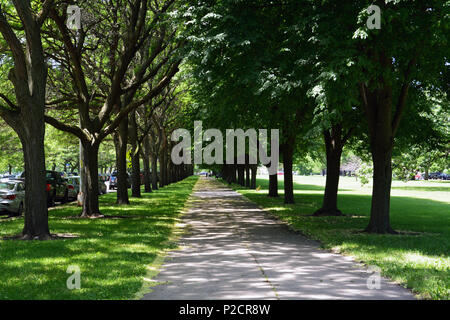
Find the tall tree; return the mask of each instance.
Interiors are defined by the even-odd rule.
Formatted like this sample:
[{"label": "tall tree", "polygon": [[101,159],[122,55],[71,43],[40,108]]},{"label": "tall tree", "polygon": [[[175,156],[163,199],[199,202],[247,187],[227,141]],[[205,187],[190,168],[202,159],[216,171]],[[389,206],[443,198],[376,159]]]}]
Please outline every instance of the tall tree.
[{"label": "tall tree", "polygon": [[[79,138],[84,150],[83,169],[86,180],[84,186],[83,216],[100,215],[98,196],[98,150],[101,142],[120,126],[122,145],[119,154],[118,170],[122,183],[126,181],[126,168],[122,168],[125,160],[127,143],[127,124],[128,114],[138,107],[147,103],[167,86],[177,71],[180,60],[174,53],[179,45],[174,39],[177,27],[168,23],[166,14],[173,5],[174,0],[161,0],[156,2],[145,0],[111,1],[95,3],[86,1],[78,2],[83,10],[82,28],[74,34],[66,25],[66,10],[51,10],[51,17],[54,23],[54,28],[48,32],[48,41],[52,46],[51,56],[59,65],[55,68],[65,83],[73,83],[73,92],[68,92],[63,86],[53,93],[53,98],[61,104],[75,103],[78,113],[79,125],[68,124],[53,116],[47,115],[46,122],[59,129],[73,134]],[[152,78],[157,84],[151,88],[145,85]],[[128,203],[126,193],[125,200],[117,199]],[[143,53],[141,48],[148,48]]]},{"label": "tall tree", "polygon": [[[448,5],[447,1],[390,1],[380,0],[374,2],[381,10],[383,24],[380,30],[375,29],[369,30],[366,23],[368,14],[364,7],[360,15],[360,24],[364,24],[354,33],[355,43],[358,53],[354,61],[361,72],[358,85],[368,124],[371,150],[374,168],[371,216],[366,231],[372,233],[395,233],[390,224],[390,195],[392,176],[392,156],[396,135],[402,118],[405,112],[410,112],[409,91],[413,88],[427,88],[434,90],[442,87],[439,81],[439,74],[448,67],[448,42],[450,34],[449,25],[444,21]],[[362,6],[367,2],[361,1]]]},{"label": "tall tree", "polygon": [[0,32],[8,50],[2,50],[2,61],[9,61],[12,66],[8,76],[14,88],[14,99],[3,93],[0,96],[7,105],[0,106],[0,115],[14,130],[21,140],[24,156],[26,186],[25,207],[25,223],[22,233],[22,239],[50,239],[50,234],[48,224],[48,216],[45,191],[45,164],[44,143],[45,127],[44,116],[46,92],[47,69],[41,37],[41,29],[48,15],[54,4],[52,0],[46,0],[42,2],[26,0],[12,0],[12,4],[1,2],[0,7]]}]

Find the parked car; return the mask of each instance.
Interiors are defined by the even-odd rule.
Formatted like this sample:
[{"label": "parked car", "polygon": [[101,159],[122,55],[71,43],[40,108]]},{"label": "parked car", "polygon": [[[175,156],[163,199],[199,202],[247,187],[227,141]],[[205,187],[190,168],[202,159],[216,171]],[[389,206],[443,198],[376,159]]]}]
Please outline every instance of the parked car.
[{"label": "parked car", "polygon": [[449,178],[449,176],[447,174],[439,172],[434,172],[429,174],[429,179],[435,179],[444,180],[448,180]]},{"label": "parked car", "polygon": [[15,180],[16,179],[16,175],[5,175],[1,178],[4,180],[8,180],[7,179],[11,180]]},{"label": "parked car", "polygon": [[46,184],[47,182],[46,190],[49,192],[47,197],[49,206],[54,206],[55,201],[59,201],[63,203],[68,203],[68,188],[67,183],[60,173],[55,171],[46,171]]},{"label": "parked car", "polygon": [[[118,178],[116,170],[115,172],[114,172],[110,175],[109,182],[109,188],[110,190],[117,189],[117,182]],[[127,172],[127,187],[130,188],[131,186],[131,178],[129,174]]]},{"label": "parked car", "polygon": [[[60,173],[56,171],[46,170],[46,184],[45,186],[47,202],[47,207],[51,207],[55,205],[55,201],[59,201],[62,203],[68,203],[68,195],[69,193],[67,183]],[[25,172],[23,172],[20,179],[25,179]]]},{"label": "parked car", "polygon": [[24,210],[25,196],[25,186],[23,181],[13,180],[2,180],[0,183],[0,211],[5,211],[9,213],[14,215],[21,216]]},{"label": "parked car", "polygon": [[[79,176],[73,176],[66,178],[66,179],[69,192],[69,199],[73,200],[78,198],[77,197],[78,195],[81,190],[81,177]],[[98,179],[99,187],[99,195],[106,194],[107,192],[107,187],[101,176],[99,176],[99,181]]]},{"label": "parked car", "polygon": [[81,182],[81,178],[78,176],[71,176],[66,179],[67,180],[68,192],[68,197],[70,200],[74,200],[78,198],[77,197],[80,191]]}]

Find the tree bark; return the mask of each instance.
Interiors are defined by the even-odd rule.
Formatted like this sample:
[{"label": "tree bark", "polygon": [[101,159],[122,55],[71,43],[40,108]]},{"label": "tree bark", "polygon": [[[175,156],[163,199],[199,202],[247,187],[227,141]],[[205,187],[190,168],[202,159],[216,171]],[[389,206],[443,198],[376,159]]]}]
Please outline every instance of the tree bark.
[{"label": "tree bark", "polygon": [[373,182],[372,199],[370,221],[365,231],[369,233],[377,233],[381,234],[390,233],[392,234],[397,233],[390,227],[390,196],[392,177],[392,172],[391,163],[395,132],[398,125],[399,115],[397,112],[394,122],[392,119],[392,89],[386,85],[385,86],[372,92],[362,89],[362,94],[366,109],[366,116],[368,121],[370,138],[370,144],[374,169],[373,176]]},{"label": "tree bark", "polygon": [[334,126],[331,131],[331,134],[328,130],[324,131],[324,137],[326,150],[327,168],[326,184],[322,207],[313,214],[315,216],[343,216],[342,212],[337,207],[338,188],[340,176],[340,167],[343,143],[341,139],[342,130],[341,130],[340,126]]},{"label": "tree bark", "polygon": [[129,205],[128,187],[127,164],[127,154],[128,132],[128,119],[126,116],[122,121],[118,129],[118,132],[115,136],[116,155],[117,169],[117,199],[116,203],[122,205]]},{"label": "tree bark", "polygon": [[141,151],[144,169],[144,189],[145,193],[149,193],[152,192],[151,180],[150,161],[150,146],[148,137],[145,137],[143,143],[142,153]]},{"label": "tree bark", "polygon": [[[14,65],[9,71],[8,77],[14,87],[17,106],[10,102],[10,107],[15,111],[5,110],[0,110],[0,115],[14,130],[18,135],[21,141],[24,159],[25,173],[25,210],[24,227],[22,231],[22,238],[46,240],[51,238],[48,223],[48,214],[46,194],[44,186],[46,182],[45,173],[46,168],[44,147],[45,125],[44,119],[47,77],[47,68],[41,38],[41,27],[46,17],[46,10],[36,16],[31,6],[22,1],[14,1],[13,4],[20,19],[24,32],[20,40],[6,18],[3,9],[0,18],[0,30],[6,45],[9,49]],[[48,1],[46,5],[54,5]]]},{"label": "tree bark", "polygon": [[158,170],[157,166],[158,160],[156,155],[154,154],[152,155],[151,156],[151,161],[152,165],[151,165],[152,183],[152,188],[153,190],[157,190],[158,188]]},{"label": "tree bark", "polygon": [[83,208],[80,217],[93,217],[101,215],[99,207],[99,203],[98,158],[98,152],[99,148],[98,144],[91,145],[89,142],[86,141],[82,143],[83,147],[82,156],[83,156],[83,160],[81,168],[82,172],[81,173],[84,177],[82,185],[83,201]]},{"label": "tree bark", "polygon": [[269,191],[268,196],[271,197],[279,197],[278,190],[278,175],[276,174],[272,175],[269,175]]},{"label": "tree bark", "polygon": [[131,177],[132,183],[131,181],[132,192],[131,196],[139,198],[141,197],[141,190],[140,185],[141,187],[140,168],[140,160],[138,140],[138,136],[136,118],[136,112],[131,112],[129,116],[129,135],[131,147],[131,156],[132,172]]},{"label": "tree bark", "polygon": [[242,186],[245,186],[245,165],[242,165],[238,164],[237,166],[238,180],[238,184]]},{"label": "tree bark", "polygon": [[160,158],[159,156],[160,166],[160,182],[159,186],[162,187],[166,186],[167,184],[167,172],[166,153],[165,146],[164,143],[161,147]]},{"label": "tree bark", "polygon": [[293,181],[293,176],[292,172],[293,164],[293,144],[288,144],[283,147],[283,156],[284,178],[284,204],[294,204]]},{"label": "tree bark", "polygon": [[[45,166],[44,141],[45,129],[43,117],[43,113],[35,112],[36,113],[22,114],[23,125],[28,129],[24,130],[20,129],[16,131],[18,134],[22,144],[24,158],[25,172],[25,210],[24,227],[22,233],[22,239],[35,239],[46,240],[51,239],[48,222],[48,215],[47,202],[45,190]],[[33,109],[38,111],[38,108]]]},{"label": "tree bark", "polygon": [[250,188],[251,183],[250,180],[251,182],[250,171],[250,166],[251,165],[247,164],[245,166],[245,171],[246,177],[245,186],[248,188]]},{"label": "tree bark", "polygon": [[376,148],[372,153],[374,169],[373,174],[373,188],[372,195],[371,214],[369,224],[365,230],[366,232],[373,233],[379,233],[383,234],[386,233],[395,234],[396,232],[390,227],[390,197],[392,177],[391,156],[391,150],[385,150]]},{"label": "tree bark", "polygon": [[257,165],[251,165],[251,180],[250,189],[251,189],[255,190],[256,188],[257,172]]},{"label": "tree bark", "polygon": [[231,164],[230,167],[230,182],[233,183],[237,183],[237,176],[236,178],[237,170],[237,165],[235,164]]}]

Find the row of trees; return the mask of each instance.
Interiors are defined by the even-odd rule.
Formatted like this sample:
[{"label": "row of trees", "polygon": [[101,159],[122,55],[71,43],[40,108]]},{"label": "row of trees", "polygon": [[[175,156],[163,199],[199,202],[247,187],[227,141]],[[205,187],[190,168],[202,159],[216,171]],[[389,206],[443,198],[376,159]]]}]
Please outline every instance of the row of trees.
[{"label": "row of trees", "polygon": [[[158,159],[162,186],[192,173],[192,166],[174,166],[169,159],[173,143],[169,137],[175,128],[192,129],[193,120],[203,120],[208,126],[220,129],[235,128],[255,128],[280,129],[280,148],[284,171],[284,202],[294,203],[293,179],[292,175],[294,160],[317,154],[317,137],[323,138],[328,173],[323,205],[316,215],[340,215],[337,205],[340,160],[344,147],[350,146],[359,154],[370,154],[374,168],[371,219],[366,231],[380,233],[393,232],[389,222],[389,204],[392,173],[392,157],[413,145],[417,148],[424,144],[432,150],[448,148],[448,128],[441,129],[432,114],[447,114],[449,81],[447,4],[445,0],[411,1],[357,1],[349,2],[298,0],[265,1],[259,0],[190,1],[174,0],[136,0],[76,1],[81,10],[79,29],[74,30],[68,22],[68,0],[12,0],[0,2],[0,116],[17,134],[22,145],[27,185],[25,224],[22,237],[47,239],[50,235],[44,189],[46,161],[44,140],[46,123],[78,139],[81,147],[81,172],[84,198],[82,216],[100,216],[98,196],[99,149],[106,143],[115,148],[115,164],[119,180],[117,199],[118,204],[128,204],[127,179],[127,162],[132,164],[133,196],[139,196],[138,180],[142,163],[146,192],[156,187]],[[254,167],[226,167],[222,170],[242,183],[243,170],[252,182]],[[367,10],[372,3],[381,9],[381,29],[369,29],[366,22],[373,18]],[[278,196],[277,175],[271,175],[269,195]],[[47,149],[48,160],[53,156]]]},{"label": "row of trees", "polygon": [[[26,184],[24,239],[50,239],[44,186],[46,165],[44,143],[45,123],[78,139],[81,147],[81,171],[83,191],[83,217],[100,215],[98,196],[98,186],[99,150],[102,143],[107,140],[114,143],[119,184],[117,203],[129,204],[127,188],[127,153],[133,163],[133,179],[139,178],[140,171],[135,160],[140,155],[144,155],[144,165],[148,174],[148,157],[156,152],[167,153],[166,135],[171,126],[168,119],[178,111],[166,112],[172,105],[177,86],[171,84],[181,62],[181,57],[177,52],[184,42],[179,36],[182,26],[169,17],[179,4],[174,0],[136,0],[128,1],[114,0],[95,2],[78,0],[77,4],[81,9],[79,29],[73,30],[68,21],[68,7],[71,1],[53,1],[12,0],[0,2],[0,47],[2,74],[0,116],[17,134],[22,144]],[[192,170],[185,167],[171,168],[166,161],[160,164],[162,186],[185,176]],[[150,130],[154,132],[161,147],[151,149],[148,143]],[[133,196],[139,196],[140,191],[134,187]],[[127,147],[130,143],[132,147],[129,153]],[[153,170],[155,176],[157,171],[154,165]]]},{"label": "row of trees", "polygon": [[[320,135],[325,143],[327,176],[324,200],[316,215],[342,215],[337,206],[337,197],[341,156],[345,146],[353,148],[358,154],[369,154],[373,163],[373,189],[370,222],[365,231],[373,233],[395,233],[390,225],[389,212],[392,175],[392,157],[413,146],[423,146],[427,150],[448,149],[448,126],[444,129],[431,114],[436,105],[444,111],[442,123],[448,123],[448,102],[449,76],[448,47],[449,27],[445,12],[448,7],[447,1],[354,1],[350,2],[324,1],[200,1],[194,6],[188,6],[185,14],[189,19],[190,50],[189,61],[192,72],[192,96],[197,105],[198,116],[212,128],[279,128],[281,132],[280,150],[284,167],[284,203],[294,203],[292,172],[293,159],[306,157]],[[269,196],[276,196],[277,176],[272,175]],[[381,17],[373,16],[367,9],[373,3],[381,9]],[[371,29],[367,22],[378,18],[382,29]]]}]

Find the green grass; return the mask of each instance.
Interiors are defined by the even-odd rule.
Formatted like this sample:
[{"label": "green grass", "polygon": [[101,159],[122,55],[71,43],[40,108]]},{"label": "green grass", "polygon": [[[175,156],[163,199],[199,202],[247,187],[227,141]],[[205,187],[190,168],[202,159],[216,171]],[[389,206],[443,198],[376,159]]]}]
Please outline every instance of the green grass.
[{"label": "green grass", "polygon": [[[62,234],[67,233],[78,235],[78,238],[47,241],[0,241],[0,300],[7,299],[131,299],[136,297],[136,293],[141,290],[145,279],[155,265],[161,263],[161,257],[167,249],[174,248],[175,244],[170,241],[174,233],[176,222],[198,177],[191,177],[185,180],[148,194],[144,194],[142,199],[131,199],[131,206],[118,206],[114,204],[116,195],[112,193],[101,197],[101,212],[105,215],[134,216],[130,219],[83,219],[71,218],[79,213],[81,209],[72,204],[51,210],[49,214],[50,232]],[[12,220],[0,220],[0,237],[20,233],[23,223],[23,217]],[[66,284],[68,278],[67,269],[71,265],[78,265],[81,270],[81,290],[68,290]]]},{"label": "green grass", "polygon": [[331,249],[352,256],[368,265],[381,267],[382,274],[409,288],[421,298],[430,299],[450,299],[450,293],[450,183],[440,182],[411,181],[407,183],[394,181],[391,202],[391,226],[398,231],[405,231],[407,235],[372,235],[358,232],[366,227],[369,219],[371,199],[371,186],[362,187],[354,178],[341,178],[338,205],[346,217],[308,217],[321,206],[325,181],[323,177],[295,177],[295,205],[283,205],[282,181],[280,181],[280,198],[267,198],[268,179],[262,176],[257,182],[261,191],[247,190],[235,185],[233,186],[246,197],[264,207],[296,229],[301,231],[308,236],[321,242],[324,248]]}]

